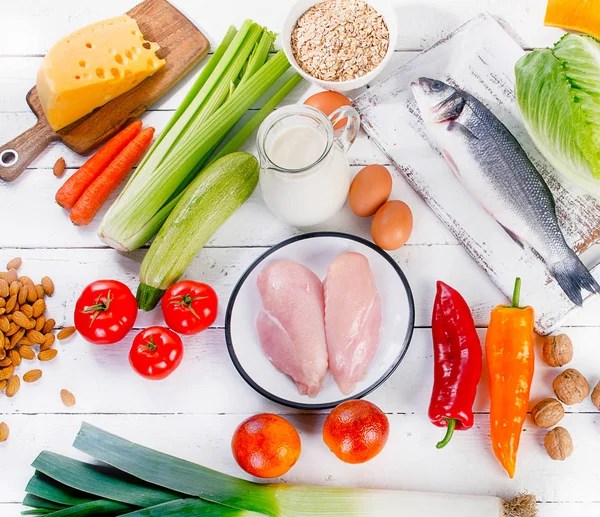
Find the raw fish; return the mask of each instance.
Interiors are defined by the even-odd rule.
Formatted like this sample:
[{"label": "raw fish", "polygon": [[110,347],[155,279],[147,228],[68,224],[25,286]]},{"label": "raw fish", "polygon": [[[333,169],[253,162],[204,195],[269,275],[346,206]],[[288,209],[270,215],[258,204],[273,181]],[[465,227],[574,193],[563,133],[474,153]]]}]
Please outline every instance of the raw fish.
[{"label": "raw fish", "polygon": [[471,95],[440,81],[421,77],[417,83],[412,83],[412,89],[425,125],[456,177],[472,195],[476,197],[487,212],[492,215],[517,244],[522,247],[526,244],[539,255],[570,300],[577,305],[582,306],[582,288],[596,294],[600,292],[600,287],[574,252],[566,242],[557,221],[553,195],[542,177],[512,134],[483,104]]},{"label": "raw fish", "polygon": [[273,365],[294,380],[301,394],[315,397],[319,391],[328,366],[328,362],[324,323],[324,300],[322,283],[316,275],[307,268],[293,261],[281,260],[268,265],[258,276],[257,283],[262,301],[262,308],[259,313],[256,324],[260,342],[263,350]]},{"label": "raw fish", "polygon": [[330,264],[324,284],[325,294],[325,324],[330,367],[334,377],[342,393],[347,395],[355,389],[356,383],[364,379],[368,367],[372,361],[378,347],[382,318],[381,302],[367,258],[363,254],[347,252],[341,254]]}]

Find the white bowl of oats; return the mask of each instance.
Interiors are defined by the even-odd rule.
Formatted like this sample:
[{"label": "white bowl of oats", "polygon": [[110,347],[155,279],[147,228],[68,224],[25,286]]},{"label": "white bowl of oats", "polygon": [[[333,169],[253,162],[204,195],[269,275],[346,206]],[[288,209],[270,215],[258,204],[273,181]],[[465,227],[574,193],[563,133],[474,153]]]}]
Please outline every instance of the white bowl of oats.
[{"label": "white bowl of oats", "polygon": [[341,92],[345,92],[361,88],[374,80],[392,58],[397,35],[397,23],[395,13],[388,0],[299,0],[292,7],[281,31],[281,40],[284,51],[292,66],[306,79],[325,89]]}]

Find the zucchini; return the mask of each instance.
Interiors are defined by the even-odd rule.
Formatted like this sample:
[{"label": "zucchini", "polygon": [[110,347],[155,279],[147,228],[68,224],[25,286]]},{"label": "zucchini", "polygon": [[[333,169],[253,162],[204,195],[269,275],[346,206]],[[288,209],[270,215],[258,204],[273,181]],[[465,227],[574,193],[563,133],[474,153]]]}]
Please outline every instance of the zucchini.
[{"label": "zucchini", "polygon": [[250,196],[258,183],[259,167],[257,159],[248,153],[238,152],[224,156],[208,166],[188,187],[160,230],[143,261],[140,270],[140,284],[137,291],[138,308],[148,311],[155,307],[166,290],[178,280],[194,257],[218,229]]}]

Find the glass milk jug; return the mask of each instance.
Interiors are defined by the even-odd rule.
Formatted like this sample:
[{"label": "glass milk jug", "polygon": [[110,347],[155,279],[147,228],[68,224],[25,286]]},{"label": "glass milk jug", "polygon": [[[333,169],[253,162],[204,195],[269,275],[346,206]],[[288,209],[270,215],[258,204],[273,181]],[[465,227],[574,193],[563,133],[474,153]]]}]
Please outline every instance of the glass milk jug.
[{"label": "glass milk jug", "polygon": [[356,138],[360,125],[360,117],[354,108],[347,106],[334,111],[328,119],[320,110],[304,105],[294,105],[275,110],[262,124],[258,133],[258,147],[261,165],[260,186],[265,203],[277,219],[294,226],[303,227],[315,225],[327,220],[340,210],[346,201],[351,181],[350,171],[346,154]]}]

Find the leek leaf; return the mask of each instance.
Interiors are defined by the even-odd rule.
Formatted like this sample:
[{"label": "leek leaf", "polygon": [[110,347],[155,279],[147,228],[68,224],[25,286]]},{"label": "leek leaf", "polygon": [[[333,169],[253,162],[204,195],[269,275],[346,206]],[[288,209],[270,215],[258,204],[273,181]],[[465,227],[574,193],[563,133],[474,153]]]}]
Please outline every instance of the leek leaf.
[{"label": "leek leaf", "polygon": [[172,490],[236,508],[249,510],[273,516],[277,515],[274,511],[275,502],[274,497],[275,491],[270,485],[262,485],[239,479],[169,455],[136,444],[83,422],[74,444],[75,448],[106,463],[143,480]]},{"label": "leek leaf", "polygon": [[54,510],[61,509],[68,506],[63,504],[58,503],[27,493],[22,503],[23,505],[35,508],[48,509]]},{"label": "leek leaf", "polygon": [[257,516],[261,515],[207,502],[201,499],[192,498],[178,500],[151,507],[138,510],[123,515],[123,517],[169,517],[173,516],[182,517],[196,517],[200,515],[204,517],[214,516],[217,517],[249,517],[253,515]]},{"label": "leek leaf", "polygon": [[46,515],[55,511],[55,510],[50,509],[38,508],[34,508],[29,510],[25,510],[21,512],[21,515]]},{"label": "leek leaf", "polygon": [[36,473],[30,480],[27,485],[25,491],[30,494],[51,501],[65,505],[71,506],[88,502],[94,499],[89,498],[87,494],[69,488],[40,473]]},{"label": "leek leaf", "polygon": [[181,498],[179,494],[157,487],[151,487],[127,476],[121,474],[97,465],[91,465],[44,450],[31,465],[44,474],[69,487],[107,499],[142,507],[150,506]]},{"label": "leek leaf", "polygon": [[132,506],[114,501],[100,499],[86,503],[70,507],[47,514],[53,517],[83,517],[101,515],[120,515],[133,509]]}]

